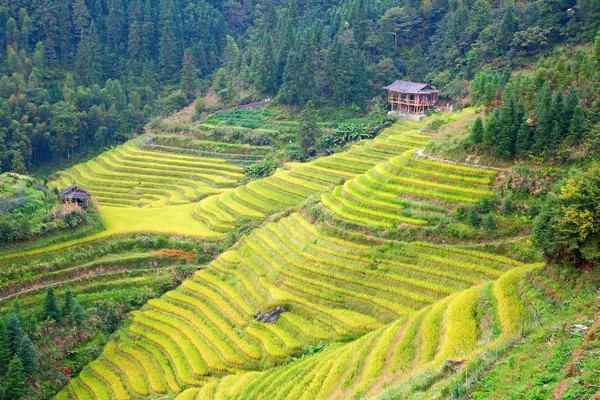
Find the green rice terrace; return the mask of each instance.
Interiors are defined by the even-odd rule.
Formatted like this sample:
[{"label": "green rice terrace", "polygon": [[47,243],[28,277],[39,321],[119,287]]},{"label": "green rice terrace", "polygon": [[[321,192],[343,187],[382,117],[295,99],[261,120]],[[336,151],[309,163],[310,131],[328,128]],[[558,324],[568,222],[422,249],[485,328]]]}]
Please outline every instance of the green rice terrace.
[{"label": "green rice terrace", "polygon": [[[527,253],[530,246],[516,233],[524,223],[521,219],[494,212],[489,202],[497,197],[498,170],[431,160],[416,156],[440,130],[446,132],[472,120],[472,109],[462,113],[432,117],[417,122],[398,120],[373,138],[360,140],[331,155],[281,165],[269,176],[254,180],[246,178],[244,167],[276,152],[277,144],[232,144],[219,129],[224,126],[245,131],[266,128],[285,137],[292,123],[273,119],[275,114],[251,112],[216,113],[201,123],[176,122],[177,114],[150,128],[146,134],[59,173],[51,184],[59,189],[75,184],[91,192],[105,227],[99,232],[54,242],[42,240],[0,250],[0,306],[6,314],[18,307],[24,318],[34,318],[36,310],[47,305],[49,287],[60,297],[75,296],[82,307],[99,310],[90,323],[111,326],[102,337],[85,338],[96,347],[88,356],[80,347],[59,363],[67,375],[56,399],[325,399],[410,398],[426,393],[434,398],[468,391],[469,379],[478,379],[490,362],[490,353],[500,358],[534,322],[532,304],[548,304],[548,292],[535,286],[552,285],[538,256]],[[116,320],[103,302],[121,298],[127,302]],[[494,241],[482,246],[478,241],[494,229]],[[142,294],[131,296],[132,288],[144,288]]]}]

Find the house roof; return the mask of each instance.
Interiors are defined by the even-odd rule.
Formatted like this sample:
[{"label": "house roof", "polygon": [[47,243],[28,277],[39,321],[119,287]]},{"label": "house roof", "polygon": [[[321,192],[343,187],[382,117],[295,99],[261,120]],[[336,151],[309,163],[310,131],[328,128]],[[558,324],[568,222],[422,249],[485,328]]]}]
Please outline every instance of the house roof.
[{"label": "house roof", "polygon": [[384,87],[384,89],[398,92],[407,93],[413,93],[426,94],[439,93],[441,92],[430,85],[426,83],[420,83],[398,80],[390,85]]},{"label": "house roof", "polygon": [[90,193],[82,189],[75,185],[71,185],[60,192],[60,196],[73,198],[74,199],[85,199],[90,197]]}]

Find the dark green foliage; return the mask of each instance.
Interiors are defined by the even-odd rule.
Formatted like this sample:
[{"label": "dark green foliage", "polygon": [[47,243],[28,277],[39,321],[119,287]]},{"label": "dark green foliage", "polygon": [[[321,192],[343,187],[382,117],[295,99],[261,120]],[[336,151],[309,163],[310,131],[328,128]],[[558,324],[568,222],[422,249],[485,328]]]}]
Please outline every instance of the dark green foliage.
[{"label": "dark green foliage", "polygon": [[190,49],[186,49],[183,60],[182,64],[181,77],[181,81],[180,83],[182,91],[186,94],[187,97],[190,101],[196,97],[196,70],[193,59],[192,53]]},{"label": "dark green foliage", "polygon": [[502,215],[507,216],[509,216],[513,214],[515,210],[514,208],[512,196],[510,195],[509,195],[505,197],[503,202],[501,211]]},{"label": "dark green foliage", "polygon": [[552,113],[552,94],[550,84],[545,84],[539,95],[537,109],[536,108],[537,122],[534,134],[534,142],[532,148],[534,152],[541,153],[547,150],[553,146],[553,137],[552,137],[554,125],[554,119]]},{"label": "dark green foliage", "polygon": [[20,399],[27,393],[26,384],[26,377],[21,359],[15,355],[10,362],[7,375],[4,384],[4,399]]},{"label": "dark green foliage", "polygon": [[531,149],[532,144],[532,140],[531,131],[529,125],[525,119],[521,123],[521,124],[517,133],[516,141],[515,146],[516,156],[522,157],[529,153]]},{"label": "dark green foliage", "polygon": [[481,226],[482,220],[481,216],[478,213],[476,208],[471,208],[467,216],[467,223],[472,226],[476,228],[478,228]]},{"label": "dark green foliage", "polygon": [[12,312],[9,317],[6,325],[8,346],[9,353],[11,357],[17,354],[20,348],[22,338],[24,333],[21,324],[19,317],[15,312]]},{"label": "dark green foliage", "polygon": [[18,356],[22,362],[23,371],[26,377],[32,377],[36,373],[38,369],[37,352],[32,342],[29,337],[29,335],[25,334],[22,339],[20,349],[19,348]]},{"label": "dark green foliage", "polygon": [[497,225],[495,220],[492,214],[490,213],[485,219],[483,223],[483,227],[484,229],[489,231],[493,231],[497,229]]},{"label": "dark green foliage", "polygon": [[574,145],[579,145],[583,137],[585,137],[586,133],[585,119],[583,113],[583,108],[580,106],[576,106],[573,113],[572,117],[570,121],[569,129],[567,138],[570,143]]},{"label": "dark green foliage", "polygon": [[276,170],[276,165],[270,161],[265,159],[261,162],[252,164],[246,167],[245,174],[250,177],[255,178],[262,178],[270,175]]},{"label": "dark green foliage", "polygon": [[9,338],[4,318],[0,315],[0,376],[4,376],[7,371],[10,360]]},{"label": "dark green foliage", "polygon": [[500,129],[498,122],[498,114],[496,110],[489,118],[485,126],[484,134],[483,139],[483,145],[489,146],[493,144],[497,139],[499,135]]},{"label": "dark green foliage", "polygon": [[273,42],[270,34],[265,34],[260,52],[257,58],[256,69],[254,73],[255,75],[255,82],[258,90],[266,94],[272,94],[276,93],[277,77],[276,59],[274,51]]},{"label": "dark green foliage", "polygon": [[62,314],[59,306],[57,297],[55,292],[54,287],[50,286],[47,290],[43,305],[42,313],[41,318],[44,321],[50,319],[60,324],[62,318]]},{"label": "dark green foliage", "polygon": [[490,213],[491,209],[490,203],[488,198],[486,197],[484,197],[480,202],[478,211],[482,214],[486,214]]},{"label": "dark green foliage", "polygon": [[65,316],[69,315],[72,311],[74,304],[74,297],[71,290],[69,286],[67,286],[64,296],[64,301],[62,311],[62,315]]},{"label": "dark green foliage", "polygon": [[82,328],[85,321],[85,314],[83,308],[79,302],[79,301],[75,300],[74,304],[72,309],[71,318],[76,327],[80,329]]},{"label": "dark green foliage", "polygon": [[600,261],[600,212],[598,206],[600,199],[600,164],[595,164],[585,171],[574,170],[569,178],[559,190],[549,196],[541,212],[536,218],[532,232],[532,242],[551,259],[564,262],[571,262],[583,267],[591,268]]},{"label": "dark green foliage", "polygon": [[475,144],[480,144],[483,142],[484,134],[484,127],[483,122],[481,117],[478,117],[475,121],[473,127],[472,126],[471,137],[470,135],[471,141]]},{"label": "dark green foliage", "polygon": [[311,101],[300,115],[300,124],[297,130],[297,141],[305,157],[309,157],[315,154],[315,143],[320,134],[320,130],[317,125],[316,120],[316,116],[314,110],[313,103]]}]

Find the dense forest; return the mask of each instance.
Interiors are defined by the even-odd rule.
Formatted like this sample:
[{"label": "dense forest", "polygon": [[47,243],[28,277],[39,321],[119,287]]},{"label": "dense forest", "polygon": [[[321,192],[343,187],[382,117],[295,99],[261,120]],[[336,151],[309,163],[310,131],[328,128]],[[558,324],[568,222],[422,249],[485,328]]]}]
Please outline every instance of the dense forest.
[{"label": "dense forest", "polygon": [[518,66],[563,42],[575,43],[592,40],[600,25],[600,4],[593,0],[542,0],[517,2],[441,0],[399,1],[235,1],[141,0],[0,1],[0,45],[7,51],[0,52],[0,171],[12,170],[22,164],[31,169],[126,140],[155,115],[167,114],[185,105],[202,90],[210,87],[227,104],[269,96],[283,104],[303,105],[312,100],[364,107],[370,99],[379,97],[381,86],[395,79],[425,80],[443,89],[448,96],[458,99],[468,95],[469,81],[481,69],[494,73]]}]

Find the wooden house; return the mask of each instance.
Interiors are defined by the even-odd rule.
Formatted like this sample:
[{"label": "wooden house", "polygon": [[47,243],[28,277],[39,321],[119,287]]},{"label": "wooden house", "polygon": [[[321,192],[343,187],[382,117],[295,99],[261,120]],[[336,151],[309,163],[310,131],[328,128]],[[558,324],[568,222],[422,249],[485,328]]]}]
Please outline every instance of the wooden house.
[{"label": "wooden house", "polygon": [[392,112],[421,115],[425,113],[429,109],[434,107],[437,101],[438,95],[441,92],[427,83],[418,83],[399,80],[383,88],[388,91],[388,101],[390,104]]},{"label": "wooden house", "polygon": [[65,202],[75,203],[79,204],[83,208],[88,208],[88,202],[91,197],[90,193],[82,189],[75,185],[72,185],[62,190],[59,194],[60,198]]}]

